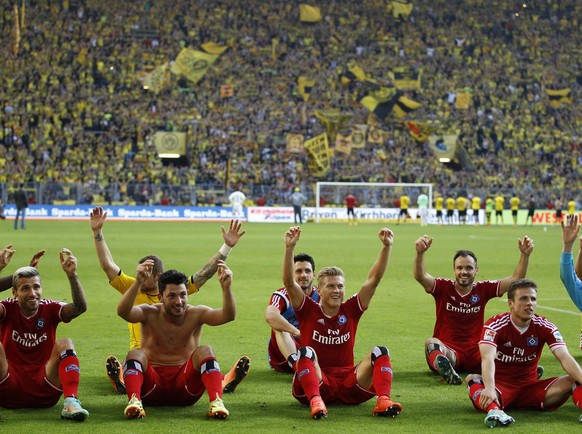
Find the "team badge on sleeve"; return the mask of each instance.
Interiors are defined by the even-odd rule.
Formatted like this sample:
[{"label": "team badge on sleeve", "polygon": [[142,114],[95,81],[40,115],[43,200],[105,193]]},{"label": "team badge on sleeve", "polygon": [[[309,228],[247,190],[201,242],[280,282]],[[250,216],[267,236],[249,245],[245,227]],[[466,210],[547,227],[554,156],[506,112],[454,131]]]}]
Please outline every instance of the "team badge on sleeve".
[{"label": "team badge on sleeve", "polygon": [[538,338],[532,336],[527,338],[527,346],[537,346],[538,344]]},{"label": "team badge on sleeve", "polygon": [[553,331],[553,335],[557,343],[564,343],[563,337],[562,337],[560,332],[557,329],[554,333]]},{"label": "team badge on sleeve", "polygon": [[493,342],[494,342],[496,334],[496,333],[494,330],[490,329],[486,329],[484,334],[483,339],[484,341]]}]

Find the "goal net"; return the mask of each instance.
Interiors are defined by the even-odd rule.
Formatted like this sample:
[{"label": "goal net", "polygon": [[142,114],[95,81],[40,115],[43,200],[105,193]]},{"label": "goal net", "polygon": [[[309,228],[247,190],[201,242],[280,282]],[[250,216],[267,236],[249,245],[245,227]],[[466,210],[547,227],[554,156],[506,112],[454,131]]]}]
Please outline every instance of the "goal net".
[{"label": "goal net", "polygon": [[417,200],[419,195],[424,194],[428,197],[428,207],[431,208],[433,201],[433,190],[432,184],[424,183],[372,183],[350,182],[317,182],[315,194],[315,209],[314,218],[315,222],[326,221],[347,221],[347,211],[344,198],[350,194],[356,198],[355,214],[358,222],[392,222],[397,220],[400,210],[400,196],[405,195],[410,198],[409,209],[410,218],[415,221],[418,215],[417,208]]}]

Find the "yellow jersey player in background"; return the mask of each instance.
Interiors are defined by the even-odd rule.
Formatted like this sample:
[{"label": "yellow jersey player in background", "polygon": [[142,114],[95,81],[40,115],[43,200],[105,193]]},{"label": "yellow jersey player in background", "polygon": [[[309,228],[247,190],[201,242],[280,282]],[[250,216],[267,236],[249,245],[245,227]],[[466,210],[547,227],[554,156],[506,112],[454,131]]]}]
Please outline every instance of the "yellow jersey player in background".
[{"label": "yellow jersey player in background", "polygon": [[476,195],[471,198],[471,206],[473,213],[473,221],[476,225],[480,223],[479,220],[479,213],[481,206],[481,198]]},{"label": "yellow jersey player in background", "polygon": [[447,224],[451,224],[453,223],[453,219],[455,207],[455,199],[449,196],[445,201],[445,205],[447,213],[446,214],[446,218]]},{"label": "yellow jersey player in background", "polygon": [[404,194],[400,196],[400,212],[398,218],[398,223],[400,223],[400,218],[403,217],[404,221],[405,222],[406,222],[409,216],[408,210],[410,202],[410,198],[405,194]]},{"label": "yellow jersey player in background", "polygon": [[503,216],[503,212],[505,199],[503,195],[500,193],[494,198],[495,204],[495,209],[496,225],[499,224],[499,218],[501,218],[502,225],[504,221]]},{"label": "yellow jersey player in background", "polygon": [[468,199],[463,196],[459,196],[456,200],[456,207],[458,211],[459,221],[460,224],[466,224],[467,216]]},{"label": "yellow jersey player in background", "polygon": [[443,209],[444,199],[441,195],[437,193],[436,195],[435,204],[437,223],[441,225],[443,224]]},{"label": "yellow jersey player in background", "polygon": [[520,199],[515,195],[510,198],[510,203],[512,215],[514,226],[517,226],[518,212],[520,201]]}]

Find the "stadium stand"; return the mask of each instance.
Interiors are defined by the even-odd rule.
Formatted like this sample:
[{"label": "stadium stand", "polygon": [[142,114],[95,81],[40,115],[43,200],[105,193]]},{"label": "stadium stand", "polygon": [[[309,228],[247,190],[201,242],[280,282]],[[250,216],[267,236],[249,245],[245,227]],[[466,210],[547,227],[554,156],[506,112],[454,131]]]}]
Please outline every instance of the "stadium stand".
[{"label": "stadium stand", "polygon": [[[316,1],[322,18],[311,23],[299,22],[298,2],[207,0],[150,0],[142,2],[93,0],[26,1],[24,9],[4,2],[0,9],[0,56],[0,183],[5,204],[13,187],[22,182],[44,203],[73,200],[77,203],[216,203],[231,189],[244,188],[255,202],[282,203],[298,184],[308,193],[313,181],[430,182],[443,195],[460,191],[484,197],[498,192],[536,198],[543,204],[555,197],[578,197],[582,188],[581,113],[582,3],[577,0],[516,2],[496,0],[413,0],[411,12],[395,10],[392,1],[367,0],[362,2]],[[300,134],[306,140],[327,131],[334,125],[341,137],[351,137],[350,148],[336,146],[328,166],[316,177],[305,152],[294,153],[287,145],[287,134]],[[168,71],[184,47],[200,50],[209,42],[227,47],[196,83],[185,75]],[[153,136],[157,132],[187,132],[187,155],[174,164],[158,158]],[[458,158],[448,165],[439,162],[427,137],[453,136]],[[404,78],[397,93],[383,99],[376,91],[390,89]],[[369,139],[361,148],[354,136],[364,128]],[[373,117],[363,97],[373,97]],[[306,77],[310,86],[298,85],[298,77]]]}]

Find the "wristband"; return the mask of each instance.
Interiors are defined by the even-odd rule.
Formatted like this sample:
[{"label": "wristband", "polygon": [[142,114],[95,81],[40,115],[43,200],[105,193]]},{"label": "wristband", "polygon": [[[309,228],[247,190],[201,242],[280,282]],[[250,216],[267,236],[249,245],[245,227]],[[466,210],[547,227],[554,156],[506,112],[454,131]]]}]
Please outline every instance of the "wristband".
[{"label": "wristband", "polygon": [[228,255],[232,249],[232,248],[228,246],[225,244],[223,244],[219,250],[219,253],[224,256],[227,257]]}]

